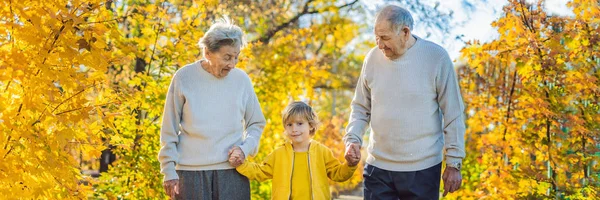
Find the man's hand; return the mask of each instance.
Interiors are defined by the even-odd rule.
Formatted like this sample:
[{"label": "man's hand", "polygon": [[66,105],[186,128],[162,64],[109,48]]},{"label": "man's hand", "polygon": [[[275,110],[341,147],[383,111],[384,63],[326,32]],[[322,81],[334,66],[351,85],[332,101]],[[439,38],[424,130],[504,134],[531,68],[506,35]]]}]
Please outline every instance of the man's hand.
[{"label": "man's hand", "polygon": [[352,143],[346,147],[345,158],[348,164],[348,166],[356,166],[360,161],[361,160],[360,145],[356,143]]},{"label": "man's hand", "polygon": [[175,195],[178,194],[179,194],[179,180],[177,179],[173,179],[175,180],[171,180],[165,181],[163,182],[163,186],[167,195],[172,199],[175,199]]},{"label": "man's hand", "polygon": [[236,167],[240,166],[244,162],[245,158],[245,156],[243,152],[239,146],[233,146],[229,151],[229,158],[228,160],[231,166]]},{"label": "man's hand", "polygon": [[444,191],[443,196],[445,196],[449,193],[455,192],[455,191],[459,189],[462,183],[462,178],[461,174],[459,170],[455,168],[446,166],[442,177],[444,184]]}]

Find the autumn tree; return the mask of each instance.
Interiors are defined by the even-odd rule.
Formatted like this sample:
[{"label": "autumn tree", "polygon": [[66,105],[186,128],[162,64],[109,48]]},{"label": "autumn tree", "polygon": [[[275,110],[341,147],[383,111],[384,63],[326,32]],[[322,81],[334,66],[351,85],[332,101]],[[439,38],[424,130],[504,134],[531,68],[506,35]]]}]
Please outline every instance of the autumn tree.
[{"label": "autumn tree", "polygon": [[464,98],[468,113],[466,141],[468,156],[464,164],[464,187],[450,197],[473,199],[488,198],[513,199],[539,199],[543,198],[580,199],[597,197],[600,186],[599,146],[600,142],[600,107],[598,102],[600,95],[600,44],[600,8],[597,1],[575,0],[567,3],[575,16],[555,16],[545,13],[543,0],[528,4],[524,1],[510,0],[503,10],[503,16],[491,24],[498,29],[499,38],[487,44],[472,40],[462,51],[462,58],[466,60],[466,66],[459,69]]},{"label": "autumn tree", "polygon": [[[254,1],[228,2],[212,0],[200,1],[159,1],[137,0],[129,1],[93,0],[89,1],[57,0],[43,2],[10,0],[0,2],[0,103],[0,190],[0,198],[16,194],[24,198],[44,198],[57,199],[70,198],[129,199],[165,197],[157,159],[160,123],[166,90],[174,72],[184,65],[202,58],[197,42],[215,19],[228,15],[246,31],[250,44],[244,49],[238,66],[251,76],[268,123],[263,136],[259,153],[254,159],[259,161],[283,140],[280,112],[292,99],[306,100],[317,109],[324,124],[315,138],[331,147],[338,158],[343,159],[344,146],[341,141],[351,97],[364,55],[374,45],[371,40],[356,39],[366,31],[372,31],[367,24],[368,13],[361,8],[361,1]],[[97,169],[97,160],[101,151],[110,146],[117,159],[99,179],[94,179],[82,172],[89,169]],[[270,183],[252,182],[253,199],[262,199],[270,197]],[[358,171],[350,181],[333,185],[334,193],[355,188],[362,179]],[[411,0],[405,2],[416,4],[420,2]]]},{"label": "autumn tree", "polygon": [[104,145],[99,141],[103,134],[104,121],[107,116],[102,114],[106,105],[117,103],[111,91],[106,73],[109,65],[119,60],[112,53],[105,36],[111,33],[111,25],[100,22],[109,16],[101,1],[0,1],[0,53],[0,161],[0,197],[41,198],[57,199],[70,198],[84,198],[93,190],[90,186],[81,183],[87,181],[82,175],[80,161],[98,157]]}]

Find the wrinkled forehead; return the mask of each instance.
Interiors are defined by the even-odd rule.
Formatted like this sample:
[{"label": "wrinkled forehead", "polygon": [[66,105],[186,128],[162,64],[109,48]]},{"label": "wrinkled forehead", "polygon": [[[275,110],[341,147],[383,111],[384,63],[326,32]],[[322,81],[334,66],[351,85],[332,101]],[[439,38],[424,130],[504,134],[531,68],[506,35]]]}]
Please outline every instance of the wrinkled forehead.
[{"label": "wrinkled forehead", "polygon": [[374,33],[377,35],[383,35],[392,33],[392,27],[391,23],[387,20],[383,19],[380,19],[376,21],[374,29]]},{"label": "wrinkled forehead", "polygon": [[236,55],[240,53],[241,46],[239,45],[224,45],[217,51],[220,53],[225,54],[229,54]]}]

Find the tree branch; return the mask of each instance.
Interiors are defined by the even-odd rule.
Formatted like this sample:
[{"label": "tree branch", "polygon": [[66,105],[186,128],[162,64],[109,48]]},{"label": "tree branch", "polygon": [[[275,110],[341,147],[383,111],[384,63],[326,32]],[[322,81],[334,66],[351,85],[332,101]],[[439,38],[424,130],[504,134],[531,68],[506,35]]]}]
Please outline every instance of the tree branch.
[{"label": "tree branch", "polygon": [[[89,88],[93,87],[96,85],[94,84],[90,86],[89,86],[74,94],[61,102],[56,107],[55,106],[51,112],[52,114],[55,111],[62,105],[74,97],[82,93]],[[45,112],[45,109],[40,115],[37,120],[32,123],[31,126],[33,126],[38,123],[40,122],[41,117],[43,117]]]},{"label": "tree branch", "polygon": [[[156,36],[152,51],[151,55],[150,60],[147,66],[146,75],[149,75],[151,66],[151,64],[154,60],[154,55],[157,48],[157,44],[159,37],[159,35],[161,31],[161,24],[162,18],[159,18],[159,20],[156,26],[157,26],[156,31]],[[162,6],[160,7],[164,9]],[[157,9],[157,13],[159,12]]]},{"label": "tree branch", "polygon": [[[8,145],[8,144],[12,138],[10,134],[7,139],[7,141],[4,146],[3,149],[7,149]],[[12,128],[11,131],[12,133]]]},{"label": "tree branch", "polygon": [[[250,43],[254,43],[259,41],[263,43],[267,43],[276,33],[286,28],[291,24],[296,22],[301,17],[308,14],[312,14],[319,13],[319,11],[311,10],[310,12],[308,9],[308,5],[314,0],[308,0],[305,4],[301,12],[296,15],[287,21],[266,32],[264,35],[253,41]],[[358,2],[358,0],[354,0],[354,1],[343,5],[339,7],[340,9],[346,7],[353,5]]]},{"label": "tree branch", "polygon": [[[4,159],[10,154],[13,149],[14,146],[11,145],[9,149],[6,153],[5,155],[4,153],[3,159]],[[5,148],[9,145],[8,144],[10,141],[11,140],[7,141],[6,145],[5,145],[4,149],[7,149]],[[19,141],[22,137],[20,137],[15,141]],[[12,128],[11,131],[12,133]],[[10,135],[9,138],[10,139]]]},{"label": "tree branch", "polygon": [[[521,10],[522,17],[523,22],[526,26],[531,32],[536,33],[536,31],[533,26],[533,18],[531,15],[528,19],[527,17],[523,6],[527,3],[523,1],[520,1],[519,3]],[[531,12],[530,10],[529,12]]]},{"label": "tree branch", "polygon": [[[517,75],[517,71],[516,68],[513,74],[513,79],[511,88],[508,99],[508,102],[506,116],[506,121],[504,121],[508,124],[510,118],[510,114],[511,110],[512,99],[514,92],[516,83]],[[505,125],[505,129],[503,135],[503,141],[506,141],[507,125]]]},{"label": "tree branch", "polygon": [[3,157],[4,160],[6,157],[7,156],[10,154],[13,149],[12,146],[11,146],[9,150]]},{"label": "tree branch", "polygon": [[[65,28],[65,21],[62,21],[63,24],[62,25],[58,32],[54,37],[54,40],[53,40],[51,45],[47,52],[47,54],[50,54],[54,47],[54,46],[59,38],[62,32]],[[48,55],[46,55],[43,60],[42,65],[47,61]],[[36,76],[42,71],[40,70],[38,70],[35,75]]]},{"label": "tree branch", "polygon": [[10,36],[11,48],[15,49],[14,48],[15,41],[14,38],[14,15],[12,7],[12,0],[10,0],[9,3],[9,8],[11,15],[10,14],[11,24],[11,31]]},{"label": "tree branch", "polygon": [[356,86],[352,84],[349,84],[343,85],[339,87],[335,88],[327,85],[321,84],[322,85],[317,85],[313,86],[313,89],[355,89]]},{"label": "tree branch", "polygon": [[10,80],[5,88],[4,92],[6,92],[12,82],[12,80]]},{"label": "tree branch", "polygon": [[56,114],[53,115],[60,115],[75,111],[83,109],[92,107],[108,105],[109,104],[116,103],[116,101],[112,101],[114,102],[109,102],[107,103],[94,105],[81,107],[65,111],[60,112]]},{"label": "tree branch", "polygon": [[107,20],[98,21],[86,22],[80,24],[85,25],[99,23],[104,23],[114,21],[119,22],[119,20],[123,20],[127,18],[129,16],[127,15],[120,17]]},{"label": "tree branch", "polygon": [[[305,4],[301,12],[287,21],[282,24],[279,25],[273,29],[267,31],[265,35],[261,36],[258,40],[259,41],[263,43],[267,43],[270,39],[273,36],[278,32],[287,27],[294,22],[295,22],[302,16],[309,13],[308,8],[308,4],[314,0],[308,0]],[[254,43],[257,41],[255,40],[251,42]]]}]

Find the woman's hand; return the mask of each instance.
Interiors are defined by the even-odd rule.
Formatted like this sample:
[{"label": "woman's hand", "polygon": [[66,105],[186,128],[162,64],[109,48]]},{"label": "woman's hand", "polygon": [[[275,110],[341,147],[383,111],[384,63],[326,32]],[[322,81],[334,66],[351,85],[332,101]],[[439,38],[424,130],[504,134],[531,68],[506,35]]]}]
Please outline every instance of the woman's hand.
[{"label": "woman's hand", "polygon": [[243,152],[239,146],[233,146],[229,151],[229,158],[228,160],[230,164],[234,167],[237,167],[244,163],[245,157],[245,156]]},{"label": "woman's hand", "polygon": [[163,183],[163,186],[167,195],[172,199],[175,199],[175,195],[178,194],[179,194],[179,179],[175,179],[173,180],[164,181]]}]

